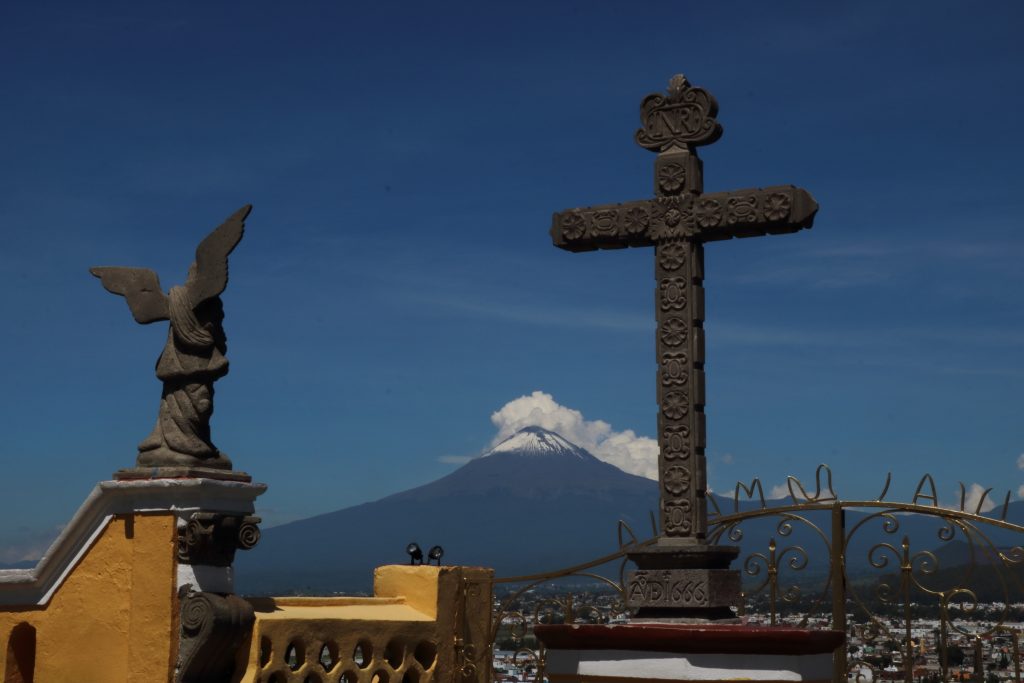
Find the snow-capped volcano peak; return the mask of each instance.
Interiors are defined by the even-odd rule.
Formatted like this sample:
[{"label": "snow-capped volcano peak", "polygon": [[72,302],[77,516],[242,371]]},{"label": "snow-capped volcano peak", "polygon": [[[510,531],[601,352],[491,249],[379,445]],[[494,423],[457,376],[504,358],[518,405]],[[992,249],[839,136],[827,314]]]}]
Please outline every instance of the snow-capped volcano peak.
[{"label": "snow-capped volcano peak", "polygon": [[536,426],[530,426],[520,430],[483,454],[481,457],[502,453],[509,453],[514,452],[521,455],[533,456],[548,455],[568,455],[581,459],[586,459],[590,455],[585,450],[573,444],[558,434]]}]

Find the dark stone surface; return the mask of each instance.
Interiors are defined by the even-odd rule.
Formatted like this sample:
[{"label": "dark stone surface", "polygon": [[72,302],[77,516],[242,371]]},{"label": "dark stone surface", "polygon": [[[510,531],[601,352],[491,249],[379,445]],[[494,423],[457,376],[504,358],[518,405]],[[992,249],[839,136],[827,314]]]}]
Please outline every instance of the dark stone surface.
[{"label": "dark stone surface", "polygon": [[189,586],[183,586],[179,593],[181,606],[180,621],[180,644],[174,683],[220,683],[233,680],[239,648],[247,642],[255,621],[255,614],[252,605],[238,596],[192,591]]},{"label": "dark stone surface", "polygon": [[[567,210],[553,215],[551,234],[555,246],[574,252],[631,247],[654,247],[655,259],[658,378],[657,382],[659,459],[660,523],[662,541],[674,539],[696,543],[685,550],[659,554],[664,569],[695,568],[720,556],[706,550],[707,513],[705,392],[704,291],[704,243],[735,238],[791,233],[811,227],[818,205],[807,191],[790,185],[704,194],[703,167],[695,148],[715,142],[723,132],[716,118],[718,104],[707,91],[690,85],[683,76],[672,77],[667,92],[648,95],[641,105],[641,126],[634,138],[640,146],[657,153],[654,172],[655,197],[651,199]],[[721,588],[738,602],[731,577]],[[722,604],[726,598],[711,597],[709,604]],[[707,575],[709,592],[718,589]]]},{"label": "dark stone surface", "polygon": [[636,570],[628,573],[626,585],[626,604],[634,613],[634,619],[670,617],[670,618],[727,619],[735,618],[730,607],[738,603],[741,597],[741,583],[738,570],[729,569],[690,568],[686,569],[674,569]]},{"label": "dark stone surface", "polygon": [[723,132],[716,119],[717,103],[707,91],[691,86],[682,75],[672,78],[667,92],[648,95],[641,105],[642,128],[635,133],[637,144],[658,153],[654,172],[655,195],[653,199],[567,210],[553,215],[551,234],[555,246],[574,252],[642,246],[655,248],[658,383],[657,387],[661,531],[667,537],[696,539],[700,543],[706,536],[706,435],[705,422],[703,246],[705,242],[764,235],[792,233],[811,226],[818,207],[810,193],[793,185],[703,194],[702,164],[695,147],[715,142]]},{"label": "dark stone surface", "polygon": [[248,515],[235,515],[207,512],[197,512],[192,514],[187,524],[178,529],[178,550],[177,554],[179,561],[190,565],[231,566],[234,560],[236,549],[249,550],[256,546],[260,538],[259,517]]},{"label": "dark stone surface", "polygon": [[688,538],[662,537],[653,545],[626,554],[638,569],[627,574],[625,590],[627,607],[633,610],[633,620],[693,621],[733,621],[736,617],[730,608],[741,602],[741,578],[738,570],[729,569],[731,562],[738,556],[739,548],[732,546],[705,545]]},{"label": "dark stone surface", "polygon": [[739,548],[735,546],[723,546],[692,543],[673,543],[671,538],[662,538],[655,544],[627,553],[628,558],[640,569],[648,570],[678,568],[728,568],[733,560],[738,556]]},{"label": "dark stone surface", "polygon": [[167,342],[157,362],[156,373],[163,386],[157,422],[149,436],[140,443],[136,466],[148,470],[159,467],[198,467],[230,471],[233,463],[211,442],[209,421],[213,413],[214,382],[227,374],[226,339],[222,324],[224,315],[220,296],[228,282],[228,256],[243,236],[244,222],[252,207],[247,205],[236,212],[201,242],[184,285],[171,288],[166,295],[161,289],[157,274],[145,268],[97,267],[90,269],[108,291],[125,297],[133,317],[141,324],[170,320]]},{"label": "dark stone surface", "polygon": [[179,478],[203,478],[250,483],[253,478],[247,473],[235,470],[229,470],[201,467],[138,467],[119,470],[113,474],[115,480],[133,480]]}]

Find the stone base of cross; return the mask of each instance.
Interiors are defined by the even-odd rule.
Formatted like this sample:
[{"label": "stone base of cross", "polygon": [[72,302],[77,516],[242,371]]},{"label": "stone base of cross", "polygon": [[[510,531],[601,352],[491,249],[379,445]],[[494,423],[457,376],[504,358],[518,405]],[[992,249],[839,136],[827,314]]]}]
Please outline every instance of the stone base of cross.
[{"label": "stone base of cross", "polygon": [[632,621],[661,621],[686,622],[724,621],[737,619],[733,609],[739,606],[741,595],[741,578],[738,570],[731,569],[730,565],[739,553],[738,547],[698,544],[690,540],[661,536],[654,545],[628,554],[628,558],[638,567],[628,574],[625,589],[626,602],[632,611]]},{"label": "stone base of cross", "polygon": [[628,554],[638,569],[629,575],[625,595],[638,620],[693,621],[731,619],[740,598],[739,572],[728,568],[739,552],[735,547],[706,545],[707,516],[705,444],[704,242],[789,233],[811,227],[818,205],[807,191],[789,185],[704,194],[702,165],[695,148],[718,140],[723,129],[715,119],[717,104],[708,91],[691,86],[682,75],[672,78],[667,94],[649,94],[641,105],[642,128],[634,136],[638,144],[656,153],[654,199],[567,210],[554,214],[551,233],[555,246],[574,252],[631,247],[654,247],[655,259],[658,376],[657,381],[661,537],[654,546]]}]

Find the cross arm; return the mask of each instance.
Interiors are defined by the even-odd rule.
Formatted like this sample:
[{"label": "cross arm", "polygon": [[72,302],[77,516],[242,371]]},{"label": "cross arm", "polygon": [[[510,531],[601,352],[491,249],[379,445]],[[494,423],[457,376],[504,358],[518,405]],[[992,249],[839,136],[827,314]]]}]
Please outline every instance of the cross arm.
[{"label": "cross arm", "polygon": [[652,223],[657,222],[658,206],[656,199],[637,201],[566,210],[553,215],[550,233],[555,246],[574,252],[580,252],[601,249],[615,249],[633,246],[649,246],[653,244],[649,233]]},{"label": "cross arm", "polygon": [[807,190],[790,185],[755,189],[749,189],[699,195],[694,199],[692,207],[693,220],[698,232],[698,239],[703,242],[746,237],[792,233],[812,227],[814,217],[818,209],[818,204]]},{"label": "cross arm", "polygon": [[706,194],[660,197],[653,199],[566,210],[554,214],[550,233],[555,246],[574,252],[641,246],[653,246],[658,240],[682,237],[701,242],[753,236],[790,233],[811,227],[818,205],[806,190],[789,185]]}]

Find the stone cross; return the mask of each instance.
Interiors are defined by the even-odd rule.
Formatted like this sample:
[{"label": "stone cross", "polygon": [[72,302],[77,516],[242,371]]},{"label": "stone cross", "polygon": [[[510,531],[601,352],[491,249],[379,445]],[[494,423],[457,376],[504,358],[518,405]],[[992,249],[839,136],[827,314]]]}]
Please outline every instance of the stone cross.
[{"label": "stone cross", "polygon": [[717,103],[707,91],[690,85],[681,74],[671,78],[667,94],[649,94],[641,104],[642,125],[634,139],[641,146],[658,154],[655,163],[655,199],[567,210],[554,215],[551,232],[555,246],[574,252],[629,247],[654,247],[655,259],[658,374],[657,378],[660,508],[662,538],[689,539],[693,544],[704,544],[707,530],[704,340],[703,246],[705,242],[794,232],[811,227],[818,205],[807,191],[790,185],[704,194],[701,163],[695,147],[714,143],[723,131],[716,119]]}]

